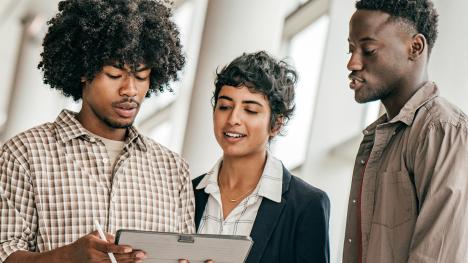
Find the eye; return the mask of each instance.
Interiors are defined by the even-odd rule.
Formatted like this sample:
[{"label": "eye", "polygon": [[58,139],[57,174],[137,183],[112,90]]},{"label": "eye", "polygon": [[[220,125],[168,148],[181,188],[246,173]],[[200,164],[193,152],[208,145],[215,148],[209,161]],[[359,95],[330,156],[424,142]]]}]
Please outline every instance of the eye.
[{"label": "eye", "polygon": [[150,77],[148,76],[140,76],[136,75],[135,78],[139,81],[145,81]]},{"label": "eye", "polygon": [[245,109],[245,111],[249,114],[253,114],[251,115],[258,114],[258,112],[250,109]]},{"label": "eye", "polygon": [[366,56],[371,56],[375,54],[376,50],[377,49],[363,49],[363,54]]},{"label": "eye", "polygon": [[224,105],[219,105],[218,108],[220,111],[226,111],[226,110],[230,109],[230,106]]},{"label": "eye", "polygon": [[107,76],[112,79],[118,79],[123,75],[115,75],[108,73],[106,73],[106,77]]}]

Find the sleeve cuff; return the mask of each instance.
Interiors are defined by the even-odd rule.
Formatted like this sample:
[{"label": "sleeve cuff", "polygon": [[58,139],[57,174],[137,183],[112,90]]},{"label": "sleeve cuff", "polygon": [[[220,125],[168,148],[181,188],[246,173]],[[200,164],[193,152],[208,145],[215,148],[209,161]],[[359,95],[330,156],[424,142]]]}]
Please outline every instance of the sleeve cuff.
[{"label": "sleeve cuff", "polygon": [[1,244],[0,249],[0,262],[5,262],[8,257],[15,252],[21,250],[26,251],[27,249],[22,247],[18,242],[8,242],[10,243],[4,242],[6,243]]}]

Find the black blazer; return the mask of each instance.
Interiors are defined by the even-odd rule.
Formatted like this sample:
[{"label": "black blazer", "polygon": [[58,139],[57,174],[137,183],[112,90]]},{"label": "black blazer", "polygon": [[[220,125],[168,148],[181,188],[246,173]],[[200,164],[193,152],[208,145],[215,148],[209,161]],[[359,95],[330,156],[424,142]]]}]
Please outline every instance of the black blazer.
[{"label": "black blazer", "polygon": [[[294,176],[283,166],[282,198],[281,203],[276,203],[264,197],[258,211],[251,233],[254,244],[245,263],[285,263],[302,262],[329,263],[329,245],[328,230],[330,207],[330,203],[326,193],[308,184],[302,180]],[[195,217],[197,231],[209,196],[203,189],[197,190],[196,187],[205,174],[193,180],[196,204]]]}]

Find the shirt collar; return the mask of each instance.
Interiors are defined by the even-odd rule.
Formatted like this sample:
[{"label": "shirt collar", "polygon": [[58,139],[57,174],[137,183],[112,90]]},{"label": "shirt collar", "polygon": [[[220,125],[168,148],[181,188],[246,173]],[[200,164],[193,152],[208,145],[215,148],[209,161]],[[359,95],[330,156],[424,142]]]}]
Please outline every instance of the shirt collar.
[{"label": "shirt collar", "polygon": [[[268,153],[266,163],[261,177],[257,186],[258,191],[258,195],[269,199],[280,204],[282,195],[283,167],[282,162],[273,156],[272,154]],[[215,164],[211,170],[207,172],[204,177],[196,187],[196,189],[203,189],[204,187],[206,193],[209,194],[219,192],[218,181],[218,174],[220,166],[222,162],[222,158],[220,158]]]},{"label": "shirt collar", "polygon": [[[76,138],[81,137],[86,140],[91,142],[95,142],[95,137],[90,132],[86,130],[76,118],[77,113],[69,110],[64,109],[58,116],[55,121],[57,135],[57,139],[65,143],[71,140]],[[126,147],[132,143],[136,143],[143,151],[146,151],[146,144],[145,140],[143,136],[139,134],[135,127],[132,126],[127,130],[128,134],[125,141]]]},{"label": "shirt collar", "polygon": [[421,88],[417,90],[415,94],[408,100],[400,111],[399,114],[388,122],[393,123],[400,121],[404,123],[409,126],[411,126],[414,120],[416,113],[416,111],[424,105],[430,100],[439,95],[438,88],[434,82],[426,82]]},{"label": "shirt collar", "polygon": [[375,130],[377,126],[386,122],[391,123],[402,122],[409,126],[411,126],[414,120],[416,113],[416,111],[428,102],[439,95],[439,90],[434,82],[426,82],[421,88],[417,90],[415,94],[407,101],[400,111],[398,115],[393,118],[394,119],[388,120],[387,114],[383,115],[373,123],[366,128],[363,132],[364,135],[371,135]]}]

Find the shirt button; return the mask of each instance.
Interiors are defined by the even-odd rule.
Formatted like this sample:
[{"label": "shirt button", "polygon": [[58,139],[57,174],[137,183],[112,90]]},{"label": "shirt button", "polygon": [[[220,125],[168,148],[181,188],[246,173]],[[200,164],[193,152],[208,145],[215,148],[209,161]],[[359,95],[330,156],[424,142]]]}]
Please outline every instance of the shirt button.
[{"label": "shirt button", "polygon": [[368,135],[369,133],[369,131],[365,130],[363,131],[364,135]]},{"label": "shirt button", "polygon": [[355,204],[357,201],[354,199],[351,201]]},{"label": "shirt button", "polygon": [[108,159],[106,158],[105,158],[101,161],[105,164],[109,163],[108,162]]},{"label": "shirt button", "polygon": [[365,160],[361,159],[360,162],[360,164],[364,165],[366,162]]},{"label": "shirt button", "polygon": [[348,243],[352,243],[352,239],[350,237],[348,240]]}]

